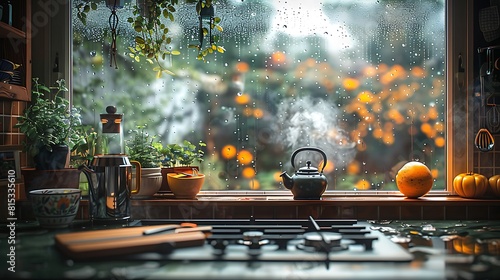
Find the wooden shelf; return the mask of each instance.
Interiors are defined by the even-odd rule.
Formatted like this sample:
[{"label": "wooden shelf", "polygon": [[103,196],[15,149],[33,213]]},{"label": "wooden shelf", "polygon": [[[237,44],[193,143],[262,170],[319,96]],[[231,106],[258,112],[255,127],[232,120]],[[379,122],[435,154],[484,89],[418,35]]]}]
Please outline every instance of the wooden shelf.
[{"label": "wooden shelf", "polygon": [[22,82],[17,85],[5,83],[0,83],[0,101],[6,100],[31,101],[31,73],[32,69],[31,62],[31,0],[25,0],[23,1],[16,1],[12,3],[15,11],[13,15],[13,26],[4,22],[0,22],[0,49],[2,50],[0,54],[0,59],[5,59],[21,65],[20,71],[21,71]]},{"label": "wooden shelf", "polygon": [[23,31],[9,25],[3,22],[0,22],[0,38],[11,38],[22,39],[26,39],[26,33]]},{"label": "wooden shelf", "polygon": [[25,101],[30,101],[30,97],[26,88],[21,86],[4,83],[0,83],[0,99],[5,99]]}]

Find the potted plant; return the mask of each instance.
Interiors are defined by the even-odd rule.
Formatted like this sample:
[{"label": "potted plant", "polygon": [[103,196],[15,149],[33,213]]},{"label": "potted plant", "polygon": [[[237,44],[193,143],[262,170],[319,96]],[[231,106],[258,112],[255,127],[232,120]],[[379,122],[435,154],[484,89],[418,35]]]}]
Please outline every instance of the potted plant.
[{"label": "potted plant", "polygon": [[[79,171],[69,167],[70,150],[78,143],[83,140],[81,136],[75,128],[81,124],[81,117],[79,108],[71,107],[68,99],[64,98],[63,94],[68,91],[63,80],[58,80],[55,87],[50,88],[40,83],[37,78],[33,78],[32,101],[18,119],[18,123],[14,126],[27,137],[23,143],[23,148],[33,160],[35,168],[21,170],[25,179],[25,186],[28,190],[32,187],[57,187],[58,183],[64,184],[67,178],[69,180],[76,178],[76,186],[73,184],[70,186],[78,188],[78,183]],[[65,174],[66,178],[58,178],[59,174]],[[27,173],[34,176],[32,179]]]},{"label": "potted plant", "polygon": [[[141,186],[138,193],[133,196],[134,198],[145,197],[150,197],[159,191],[162,183],[161,166],[161,155],[154,142],[155,136],[150,136],[145,130],[145,126],[137,126],[137,130],[132,131],[133,134],[131,139],[127,141],[126,146],[128,158],[132,161],[137,161],[141,166]],[[134,169],[132,173],[133,177],[137,176]],[[134,184],[135,180],[133,180],[132,188],[135,189]]]},{"label": "potted plant", "polygon": [[[178,0],[137,0],[135,5],[132,6],[132,15],[127,20],[131,25],[136,34],[133,45],[129,47],[129,56],[136,61],[143,59],[156,66],[152,69],[157,73],[157,77],[161,77],[163,73],[174,75],[174,72],[166,68],[162,63],[167,57],[181,54],[178,50],[173,49],[174,44],[171,29],[171,25],[164,22],[175,23],[175,13],[178,5],[180,5]],[[199,18],[199,44],[189,44],[187,48],[192,48],[198,51],[197,59],[205,61],[205,57],[216,52],[225,53],[224,47],[218,44],[219,36],[212,34],[216,30],[222,33],[223,29],[220,24],[221,18],[214,15],[214,0],[183,0],[184,4],[196,3],[196,12]],[[87,24],[87,15],[90,11],[97,10],[97,4],[90,2],[82,3],[77,6],[77,16],[83,24]],[[203,44],[204,40],[208,35],[207,42],[209,43]]]},{"label": "potted plant", "polygon": [[159,147],[159,151],[163,158],[161,162],[162,166],[161,171],[163,177],[162,184],[160,191],[167,192],[171,191],[168,182],[168,173],[193,173],[193,169],[199,172],[199,166],[193,165],[196,162],[200,163],[203,162],[204,152],[202,148],[206,146],[205,142],[199,141],[198,145],[192,144],[189,140],[184,140],[182,144],[170,144],[163,147]]},{"label": "potted plant", "polygon": [[70,166],[77,167],[84,164],[89,166],[94,155],[99,153],[98,134],[95,130],[93,126],[89,125],[80,125],[75,127],[75,131],[81,136],[81,140],[76,143],[71,150],[70,162]]},{"label": "potted plant", "polygon": [[[70,166],[76,168],[82,165],[90,165],[94,155],[99,154],[99,150],[100,148],[98,144],[99,140],[98,135],[93,126],[89,125],[81,125],[74,128],[82,137],[82,141],[77,142],[73,147],[71,151],[70,160]],[[82,172],[80,175],[79,187],[82,192],[82,196],[88,195],[88,184],[87,177]]]}]

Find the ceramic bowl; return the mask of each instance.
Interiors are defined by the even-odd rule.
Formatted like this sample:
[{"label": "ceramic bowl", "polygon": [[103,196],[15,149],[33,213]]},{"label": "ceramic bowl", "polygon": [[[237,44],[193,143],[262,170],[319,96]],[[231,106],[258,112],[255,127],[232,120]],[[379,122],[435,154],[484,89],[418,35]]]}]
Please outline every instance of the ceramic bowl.
[{"label": "ceramic bowl", "polygon": [[194,199],[201,189],[203,185],[205,179],[205,175],[199,173],[194,176],[189,176],[176,173],[168,173],[167,176],[168,184],[172,192],[176,198],[185,199]]},{"label": "ceramic bowl", "polygon": [[33,190],[29,192],[29,196],[35,216],[40,225],[41,226],[47,228],[61,228],[68,227],[74,219],[78,211],[81,195],[81,190],[77,189],[40,189],[38,190]]}]

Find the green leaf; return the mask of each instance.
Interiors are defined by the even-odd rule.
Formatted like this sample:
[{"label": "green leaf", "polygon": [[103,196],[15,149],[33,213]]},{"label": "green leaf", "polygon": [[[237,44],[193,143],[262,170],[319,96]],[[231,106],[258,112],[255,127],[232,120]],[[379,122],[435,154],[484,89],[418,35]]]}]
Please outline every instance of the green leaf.
[{"label": "green leaf", "polygon": [[175,73],[167,69],[164,69],[163,71],[168,74],[174,76],[175,74]]},{"label": "green leaf", "polygon": [[225,52],[225,48],[221,46],[217,46],[217,51],[220,53],[224,53]]},{"label": "green leaf", "polygon": [[145,44],[145,40],[141,37],[137,36],[135,38],[135,42],[138,44]]}]

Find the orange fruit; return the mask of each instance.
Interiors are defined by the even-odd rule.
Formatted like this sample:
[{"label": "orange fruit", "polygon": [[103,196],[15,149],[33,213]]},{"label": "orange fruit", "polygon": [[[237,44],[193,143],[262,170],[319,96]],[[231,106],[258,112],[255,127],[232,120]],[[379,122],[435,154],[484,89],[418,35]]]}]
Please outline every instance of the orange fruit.
[{"label": "orange fruit", "polygon": [[400,168],[396,175],[396,183],[399,190],[404,195],[409,198],[417,198],[424,195],[429,192],[432,187],[433,183],[433,177],[431,172],[429,168],[424,164],[420,162],[414,161],[408,162]]}]

